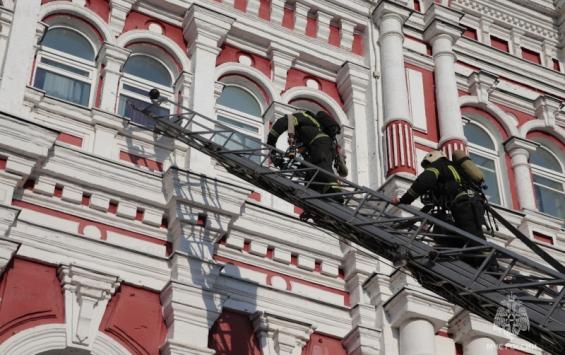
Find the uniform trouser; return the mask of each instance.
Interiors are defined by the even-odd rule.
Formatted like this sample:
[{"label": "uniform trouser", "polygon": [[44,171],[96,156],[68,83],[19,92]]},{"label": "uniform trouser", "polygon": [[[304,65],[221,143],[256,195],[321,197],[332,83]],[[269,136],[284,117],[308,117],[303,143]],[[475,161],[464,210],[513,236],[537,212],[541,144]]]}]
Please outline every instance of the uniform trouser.
[{"label": "uniform trouser", "polygon": [[[331,139],[327,136],[318,138],[308,146],[308,161],[313,164],[332,173],[333,167],[334,154]],[[321,172],[319,172],[314,178],[312,182],[311,188],[321,193],[337,192],[341,190],[337,186],[337,179],[332,175]],[[310,181],[314,173],[309,173],[306,178]]]},{"label": "uniform trouser", "polygon": [[[476,197],[474,198],[464,198],[453,203],[451,207],[451,211],[455,226],[482,239],[486,239],[483,232],[482,225],[485,224],[485,209],[481,201]],[[462,260],[475,267],[479,267],[482,263],[482,257],[471,257],[462,257]],[[461,241],[457,247],[463,247],[466,243]],[[471,243],[468,247],[473,245]]]}]

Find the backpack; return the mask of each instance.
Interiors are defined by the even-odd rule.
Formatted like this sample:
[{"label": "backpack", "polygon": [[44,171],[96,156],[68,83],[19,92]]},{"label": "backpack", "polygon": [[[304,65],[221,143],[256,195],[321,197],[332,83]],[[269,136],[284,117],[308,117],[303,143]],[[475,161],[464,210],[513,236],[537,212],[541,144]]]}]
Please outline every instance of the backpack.
[{"label": "backpack", "polygon": [[336,137],[341,132],[341,128],[339,124],[329,115],[323,111],[319,111],[315,117],[320,125],[320,129],[332,139]]}]

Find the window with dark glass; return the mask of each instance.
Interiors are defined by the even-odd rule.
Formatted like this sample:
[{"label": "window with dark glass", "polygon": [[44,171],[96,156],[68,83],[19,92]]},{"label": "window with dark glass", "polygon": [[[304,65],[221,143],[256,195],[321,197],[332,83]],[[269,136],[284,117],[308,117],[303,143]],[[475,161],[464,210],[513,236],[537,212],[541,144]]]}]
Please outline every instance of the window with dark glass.
[{"label": "window with dark glass", "polygon": [[84,36],[75,30],[64,27],[56,27],[49,30],[43,38],[37,60],[34,81],[34,87],[45,91],[47,95],[84,106],[90,106],[92,94],[92,80],[95,76],[95,50],[93,44]]},{"label": "window with dark glass", "polygon": [[530,161],[532,168],[532,174],[534,191],[537,207],[539,211],[565,220],[565,179],[563,173],[563,169],[558,159],[547,149],[543,147],[539,147],[531,156]]}]

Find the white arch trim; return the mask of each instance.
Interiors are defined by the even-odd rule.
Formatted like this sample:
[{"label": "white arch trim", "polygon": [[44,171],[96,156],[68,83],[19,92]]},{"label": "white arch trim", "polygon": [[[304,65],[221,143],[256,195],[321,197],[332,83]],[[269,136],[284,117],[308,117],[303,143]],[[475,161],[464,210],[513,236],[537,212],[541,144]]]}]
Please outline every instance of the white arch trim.
[{"label": "white arch trim", "polygon": [[520,132],[524,138],[530,133],[534,131],[540,131],[545,132],[558,139],[561,143],[565,144],[565,129],[564,129],[557,125],[549,125],[543,120],[533,120],[524,124],[520,129]]},{"label": "white arch trim", "polygon": [[514,136],[524,138],[525,136],[520,135],[520,132],[516,126],[515,120],[496,105],[490,102],[486,102],[480,101],[477,96],[464,96],[459,99],[460,106],[463,108],[464,106],[473,107],[483,110],[493,116],[505,129],[509,136]]},{"label": "white arch trim", "polygon": [[[22,355],[20,354],[32,355],[51,350],[61,350],[67,348],[67,332],[65,324],[46,324],[27,329],[11,337],[0,345],[0,354],[7,355]],[[94,355],[130,355],[130,352],[120,344],[104,333],[98,332],[95,340],[92,346],[91,353]]]},{"label": "white arch trim", "polygon": [[281,97],[281,101],[286,104],[295,99],[304,99],[302,98],[311,99],[317,101],[323,104],[330,109],[332,115],[338,119],[341,125],[347,126],[351,126],[349,119],[338,103],[330,96],[322,91],[307,87],[295,87],[285,92]]},{"label": "white arch trim", "polygon": [[133,30],[122,34],[116,39],[116,44],[121,47],[125,47],[132,42],[141,41],[152,43],[164,47],[175,59],[181,66],[180,72],[184,71],[188,72],[190,68],[190,62],[187,55],[174,41],[167,37],[147,30]]},{"label": "white arch trim", "polygon": [[264,73],[253,67],[252,67],[239,63],[230,62],[222,64],[216,68],[216,76],[215,80],[218,81],[222,77],[226,75],[241,75],[245,76],[254,81],[261,86],[261,87],[270,97],[268,98],[269,102],[277,101],[278,96],[274,89],[270,80],[266,77]]},{"label": "white arch trim", "polygon": [[43,19],[48,16],[57,13],[77,15],[93,25],[98,30],[102,36],[104,41],[110,44],[115,44],[115,39],[105,21],[95,13],[89,9],[84,7],[80,7],[71,3],[52,2],[41,6],[40,19]]}]

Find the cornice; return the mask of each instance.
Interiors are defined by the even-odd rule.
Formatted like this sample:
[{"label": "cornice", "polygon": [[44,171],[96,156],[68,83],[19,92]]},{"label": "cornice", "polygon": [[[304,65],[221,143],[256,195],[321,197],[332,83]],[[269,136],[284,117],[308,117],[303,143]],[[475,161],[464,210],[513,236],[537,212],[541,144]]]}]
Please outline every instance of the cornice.
[{"label": "cornice", "polygon": [[[553,19],[549,16],[536,16],[535,12],[518,9],[510,2],[505,1],[502,5],[500,1],[484,0],[453,0],[451,5],[455,8],[464,12],[471,10],[474,14],[489,18],[523,30],[527,33],[529,33],[541,38],[547,38],[556,41],[558,40],[558,33],[557,29],[553,24]],[[539,25],[544,22],[548,25]]]}]

